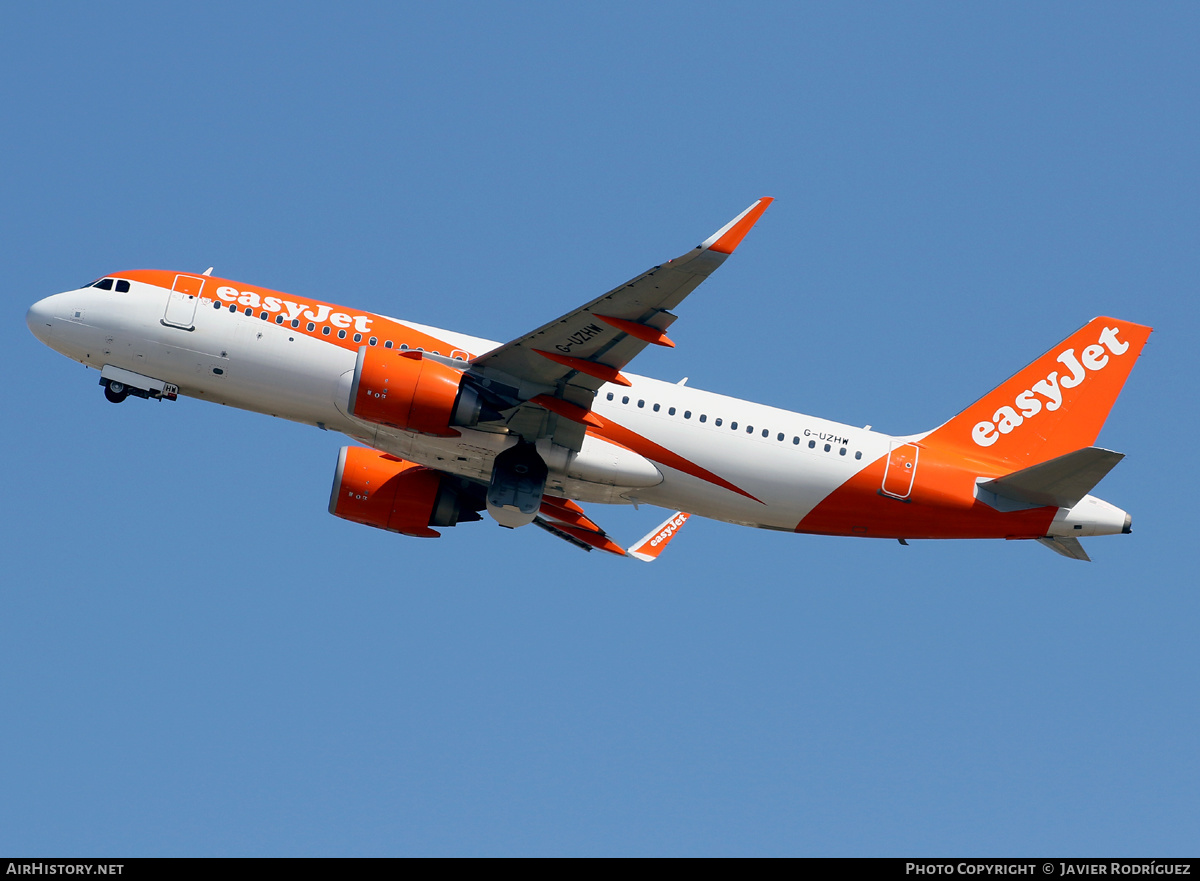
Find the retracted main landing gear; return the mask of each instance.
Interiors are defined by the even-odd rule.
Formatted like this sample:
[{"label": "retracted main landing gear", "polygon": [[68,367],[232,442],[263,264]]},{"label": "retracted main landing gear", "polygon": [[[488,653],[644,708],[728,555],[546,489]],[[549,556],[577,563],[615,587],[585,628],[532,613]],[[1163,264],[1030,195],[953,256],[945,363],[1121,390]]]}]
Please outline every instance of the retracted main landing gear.
[{"label": "retracted main landing gear", "polygon": [[514,528],[532,523],[540,508],[548,474],[547,466],[532,444],[522,442],[496,456],[490,484],[487,493],[487,511],[502,526]]}]

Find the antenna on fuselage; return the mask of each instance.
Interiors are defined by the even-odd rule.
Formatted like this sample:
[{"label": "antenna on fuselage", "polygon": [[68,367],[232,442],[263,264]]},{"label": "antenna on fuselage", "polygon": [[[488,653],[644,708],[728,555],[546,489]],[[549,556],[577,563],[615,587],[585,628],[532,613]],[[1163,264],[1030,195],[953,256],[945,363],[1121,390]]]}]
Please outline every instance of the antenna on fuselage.
[{"label": "antenna on fuselage", "polygon": [[201,276],[211,276],[211,275],[215,267],[211,266],[203,272]]}]

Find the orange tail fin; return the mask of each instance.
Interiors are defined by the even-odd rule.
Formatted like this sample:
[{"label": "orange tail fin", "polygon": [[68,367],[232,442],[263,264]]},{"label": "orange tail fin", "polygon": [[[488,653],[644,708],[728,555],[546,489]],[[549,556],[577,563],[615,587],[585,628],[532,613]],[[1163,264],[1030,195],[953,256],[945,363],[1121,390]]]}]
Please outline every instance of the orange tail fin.
[{"label": "orange tail fin", "polygon": [[954,447],[963,457],[1009,464],[1016,470],[1092,445],[1151,332],[1150,327],[1101,316],[1093,320],[924,438],[921,445]]}]

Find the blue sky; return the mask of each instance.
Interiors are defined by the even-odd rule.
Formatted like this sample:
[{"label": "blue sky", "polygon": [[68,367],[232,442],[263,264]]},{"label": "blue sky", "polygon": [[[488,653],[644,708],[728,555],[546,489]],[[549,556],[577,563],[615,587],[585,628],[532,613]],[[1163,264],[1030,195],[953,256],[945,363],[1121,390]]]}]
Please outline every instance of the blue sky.
[{"label": "blue sky", "polygon": [[[580,10],[560,4],[77,4],[41,4],[10,12],[0,33],[2,236],[6,515],[0,537],[0,853],[41,855],[644,854],[1194,855],[1200,835],[1197,595],[1193,561],[1200,202],[1197,182],[1200,13],[1193,4],[612,4]],[[662,560],[649,566],[582,553],[539,532],[468,523],[431,542],[397,537],[330,518],[325,505],[341,437],[196,401],[108,405],[92,373],[38,344],[23,322],[31,301],[123,268],[198,270],[496,339],[509,339],[690,248],[762,194],[778,198],[740,251],[682,307],[673,350],[645,352],[634,371],[898,434],[932,428],[1097,314],[1112,314],[1157,328],[1099,440],[1128,455],[1097,492],[1134,515],[1134,534],[1087,542],[1094,564],[1074,564],[1026,542],[898,543],[774,534],[693,519]],[[599,507],[591,514],[620,539],[640,537],[663,513]]]}]

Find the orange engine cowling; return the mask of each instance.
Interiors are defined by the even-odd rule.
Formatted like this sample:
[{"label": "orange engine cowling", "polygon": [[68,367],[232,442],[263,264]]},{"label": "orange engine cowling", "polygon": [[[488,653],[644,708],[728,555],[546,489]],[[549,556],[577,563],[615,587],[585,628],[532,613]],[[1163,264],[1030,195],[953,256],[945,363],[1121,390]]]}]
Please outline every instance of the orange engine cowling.
[{"label": "orange engine cowling", "polygon": [[458,436],[452,425],[471,426],[479,421],[482,403],[475,390],[462,382],[462,372],[411,350],[400,351],[365,346],[359,349],[348,405],[350,414],[365,421],[437,436]]},{"label": "orange engine cowling", "polygon": [[367,448],[348,446],[341,449],[329,503],[329,513],[346,520],[416,537],[437,537],[441,535],[430,526],[455,526],[459,520],[480,519],[473,509],[464,508],[464,501],[448,476],[434,470]]}]

